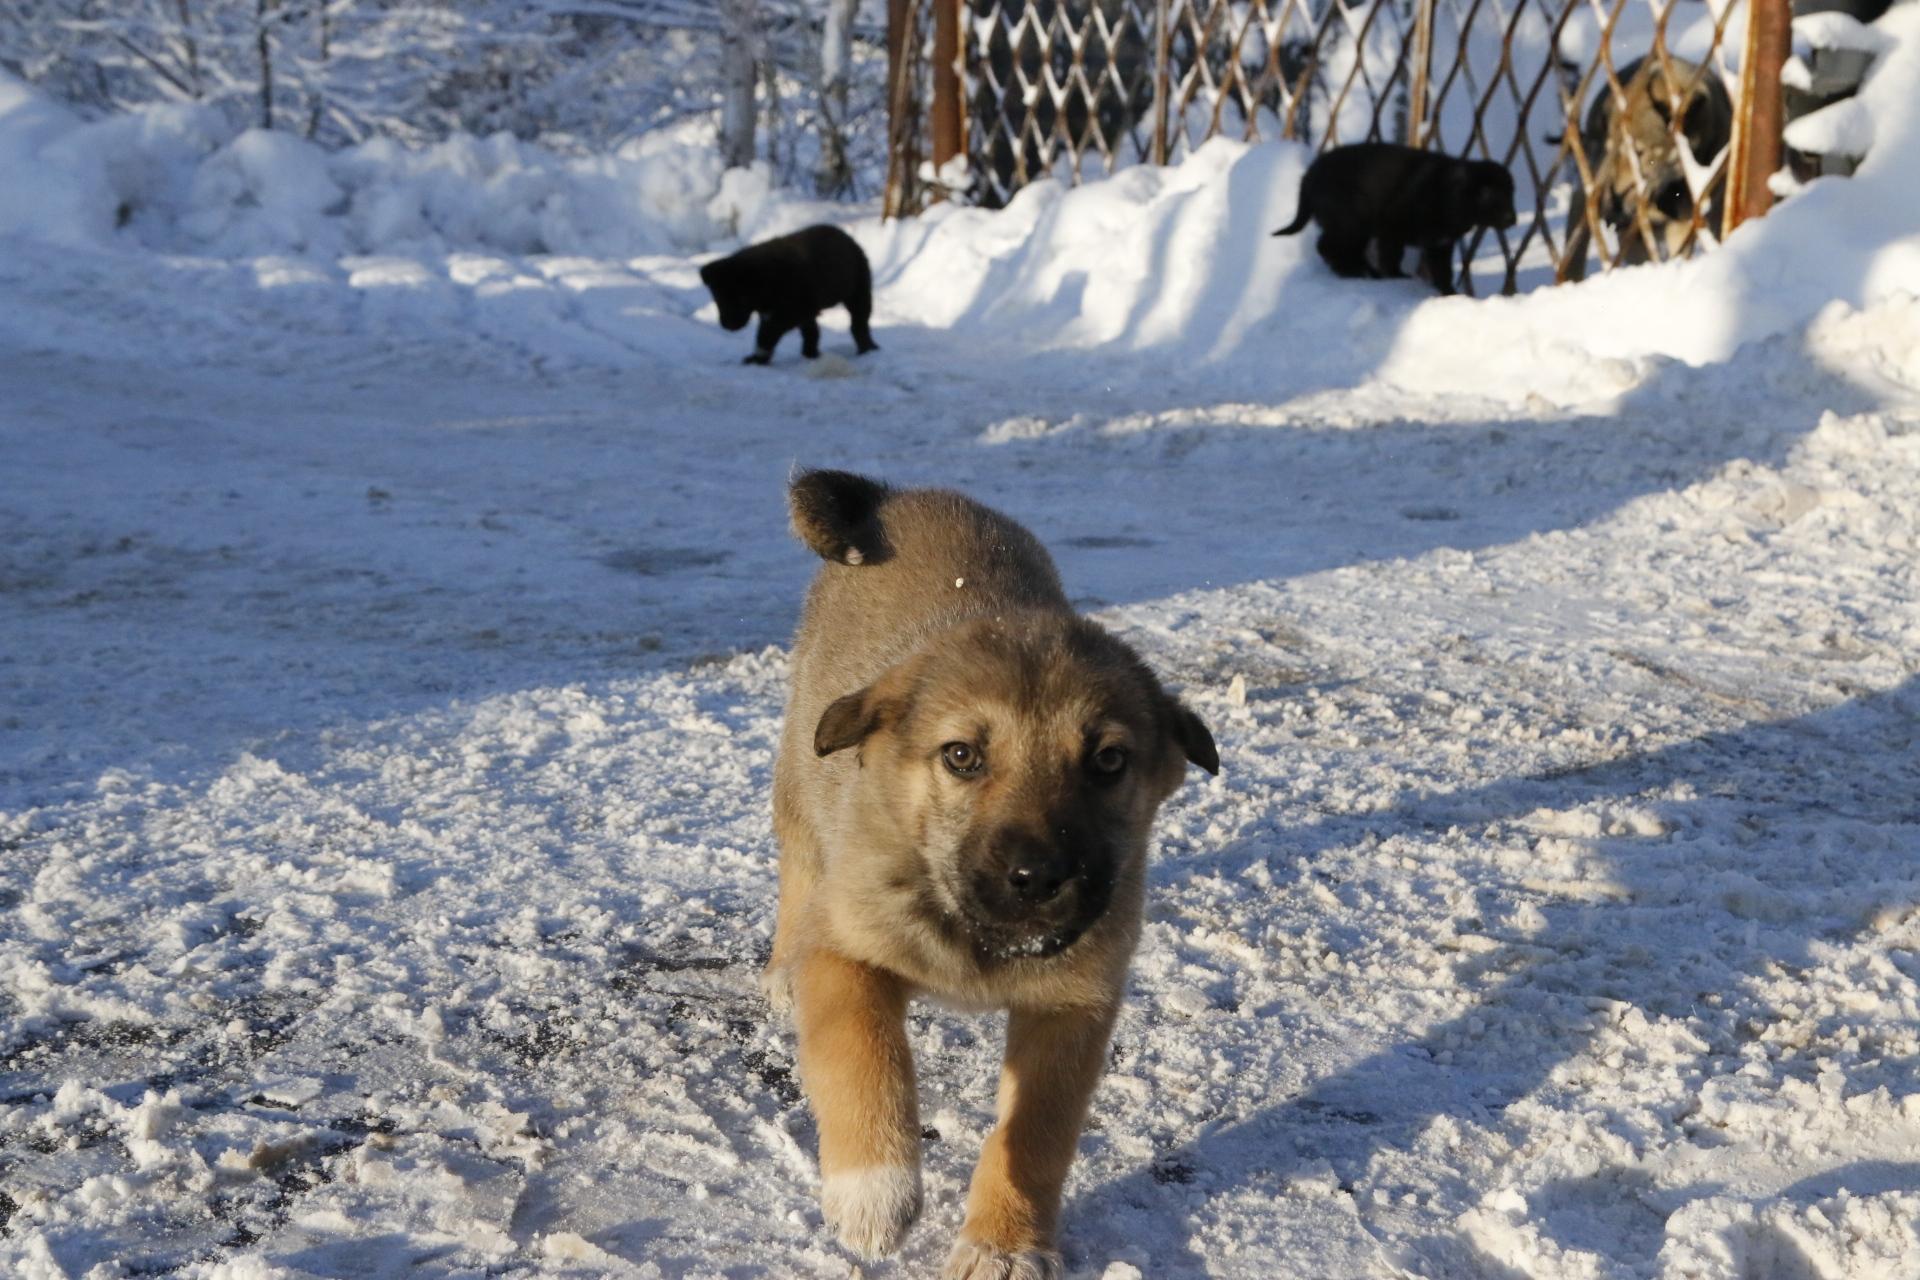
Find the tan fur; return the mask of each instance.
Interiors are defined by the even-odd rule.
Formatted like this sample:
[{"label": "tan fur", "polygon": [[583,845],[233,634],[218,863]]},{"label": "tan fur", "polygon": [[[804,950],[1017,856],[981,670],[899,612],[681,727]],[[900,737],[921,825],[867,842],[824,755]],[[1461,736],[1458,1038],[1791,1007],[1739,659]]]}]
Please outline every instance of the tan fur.
[{"label": "tan fur", "polygon": [[[1683,116],[1685,100],[1679,93],[1698,70],[1692,62],[1675,65],[1681,76],[1670,78],[1658,59],[1647,58],[1624,87],[1626,101],[1609,114],[1605,156],[1596,172],[1596,188],[1612,194],[1622,208],[1644,216],[1663,259],[1680,253],[1691,230],[1691,218],[1672,219],[1641,193],[1685,172],[1674,130],[1665,112]],[[1646,238],[1642,233],[1636,219],[1621,230],[1622,262],[1635,265],[1649,260]],[[1671,112],[1675,101],[1683,106],[1679,113]]]},{"label": "tan fur", "polygon": [[[903,1012],[912,994],[967,1007],[1012,1009],[996,1126],[979,1160],[950,1277],[1059,1273],[1052,1242],[1061,1189],[1099,1071],[1140,927],[1148,838],[1158,807],[1182,779],[1188,757],[1216,768],[1211,738],[1120,642],[1073,614],[1047,552],[1019,525],[955,493],[846,489],[843,503],[805,491],[806,477],[795,486],[796,530],[828,560],[811,587],[793,653],[793,683],[774,781],[774,824],[782,849],[780,908],[769,978],[794,996],[802,1079],[819,1123],[823,1186],[865,1186],[857,1171],[911,1165],[917,1211],[918,1128]],[[998,888],[1006,849],[1064,839],[1069,825],[1105,853],[1085,862],[1111,871],[1105,909],[1055,955],[1019,931],[982,916],[974,885]],[[912,1220],[903,1180],[874,1175],[899,1220],[882,1231],[841,1205],[834,1227],[856,1251],[890,1250]],[[987,762],[975,777],[947,769],[942,749],[952,742],[977,743]],[[1108,779],[1089,763],[1102,748],[1125,750],[1126,767]]]},{"label": "tan fur", "polygon": [[[1696,235],[1695,218],[1708,230],[1718,230],[1721,189],[1716,181],[1698,210],[1688,173],[1687,154],[1699,165],[1711,165],[1731,132],[1730,104],[1712,71],[1686,59],[1648,55],[1625,68],[1618,95],[1604,82],[1578,139],[1591,168],[1597,217],[1614,228],[1623,266],[1683,255]],[[1594,226],[1582,215],[1569,227],[1568,278],[1581,279]],[[1659,194],[1673,182],[1687,185],[1684,208],[1665,208]],[[1586,203],[1583,195],[1576,203],[1576,210]]]}]

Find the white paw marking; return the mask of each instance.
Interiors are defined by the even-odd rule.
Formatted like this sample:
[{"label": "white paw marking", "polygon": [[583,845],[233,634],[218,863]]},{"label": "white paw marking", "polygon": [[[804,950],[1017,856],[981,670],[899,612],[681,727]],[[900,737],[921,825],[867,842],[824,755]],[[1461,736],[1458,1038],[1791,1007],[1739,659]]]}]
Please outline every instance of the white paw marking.
[{"label": "white paw marking", "polygon": [[825,1216],[844,1246],[863,1259],[877,1259],[896,1250],[921,1208],[921,1181],[918,1166],[874,1166],[831,1174],[824,1179],[821,1198]]},{"label": "white paw marking", "polygon": [[1052,1250],[1025,1249],[1010,1252],[986,1243],[962,1237],[955,1245],[943,1272],[943,1280],[1063,1280],[1064,1266],[1061,1256]]},{"label": "white paw marking", "polygon": [[772,1014],[784,1018],[791,1014],[793,1006],[791,975],[789,968],[783,965],[778,967],[770,966],[762,970],[759,979],[760,988]]}]

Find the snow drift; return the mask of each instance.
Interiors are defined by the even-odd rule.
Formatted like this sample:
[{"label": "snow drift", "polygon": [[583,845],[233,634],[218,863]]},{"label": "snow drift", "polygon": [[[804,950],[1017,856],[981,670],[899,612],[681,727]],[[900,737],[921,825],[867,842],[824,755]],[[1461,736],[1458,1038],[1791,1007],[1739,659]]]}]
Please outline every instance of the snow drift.
[{"label": "snow drift", "polygon": [[410,147],[382,138],[330,153],[291,133],[251,129],[235,132],[220,111],[173,104],[86,122],[0,71],[0,166],[36,178],[0,194],[0,234],[21,234],[79,248],[132,244],[162,251],[230,258],[272,254],[444,253],[468,248],[512,253],[618,256],[681,251],[737,234],[767,198],[765,171],[734,176],[723,192],[721,165],[710,141],[683,130],[649,133],[607,155],[567,156],[503,133],[484,138],[462,134],[430,146]]}]

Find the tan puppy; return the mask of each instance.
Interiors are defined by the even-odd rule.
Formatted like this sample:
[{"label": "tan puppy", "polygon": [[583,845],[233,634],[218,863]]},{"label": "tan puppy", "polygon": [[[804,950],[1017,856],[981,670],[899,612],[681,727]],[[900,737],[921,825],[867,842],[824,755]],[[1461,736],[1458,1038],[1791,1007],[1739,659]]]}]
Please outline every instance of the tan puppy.
[{"label": "tan puppy", "polygon": [[793,997],[801,1078],[818,1120],[824,1213],[846,1247],[869,1259],[895,1250],[920,1210],[920,1124],[904,1011],[913,995],[1010,1012],[997,1120],[973,1175],[965,1222],[945,1272],[951,1280],[1052,1280],[1062,1268],[1052,1244],[1062,1187],[1101,1066],[1140,927],[1148,837],[1158,807],[1180,782],[1188,760],[1217,773],[1218,755],[1206,726],[1169,694],[1129,647],[1071,610],[1047,551],[1020,525],[952,491],[898,491],[845,472],[808,471],[789,494],[796,534],[827,561],[810,590],[793,655],[793,684],[774,780],[774,824],[782,849],[779,914],[767,985]]},{"label": "tan puppy", "polygon": [[[1696,236],[1696,203],[1682,144],[1696,166],[1712,166],[1732,138],[1733,104],[1713,70],[1683,59],[1647,56],[1622,67],[1620,93],[1604,82],[1589,111],[1580,138],[1596,193],[1595,212],[1617,235],[1621,265],[1633,265],[1680,256]],[[1595,228],[1589,225],[1585,197],[1577,193],[1568,244],[1569,278],[1584,278],[1586,251]],[[1718,234],[1724,182],[1716,182],[1699,216],[1701,226]]]}]

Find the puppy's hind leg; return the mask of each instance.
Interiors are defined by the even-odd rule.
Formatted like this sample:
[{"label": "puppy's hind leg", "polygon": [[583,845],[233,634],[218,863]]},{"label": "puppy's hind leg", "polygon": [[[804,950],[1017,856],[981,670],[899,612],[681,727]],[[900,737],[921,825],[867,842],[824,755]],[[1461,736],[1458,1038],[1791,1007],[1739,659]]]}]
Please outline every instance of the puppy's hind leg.
[{"label": "puppy's hind leg", "polygon": [[818,1121],[823,1212],[844,1246],[862,1258],[875,1259],[896,1250],[918,1214],[921,1202],[917,1100],[911,1055],[903,1024],[908,993],[897,977],[821,949],[812,949],[794,959],[792,967],[801,1079]]},{"label": "puppy's hind leg", "polygon": [[1402,268],[1402,260],[1406,246],[1403,240],[1381,237],[1376,241],[1375,252],[1378,278],[1397,279],[1405,278],[1406,273]]},{"label": "puppy's hind leg", "polygon": [[1372,274],[1366,256],[1367,240],[1342,233],[1323,231],[1317,242],[1317,251],[1335,274],[1344,278],[1361,278]]},{"label": "puppy's hind leg", "polygon": [[820,330],[816,315],[806,315],[799,320],[798,325],[802,340],[802,356],[807,359],[817,359],[820,354],[819,342],[820,338]]},{"label": "puppy's hind leg", "polygon": [[1060,1280],[1064,1264],[1052,1246],[1063,1184],[1076,1152],[1087,1105],[1102,1071],[1114,1015],[1112,1009],[1051,1011],[1015,1010],[1011,1013],[999,1095],[999,1121],[986,1141],[972,1179],[965,1223],[947,1264],[942,1280]]},{"label": "puppy's hind leg", "polygon": [[848,300],[846,304],[851,320],[851,329],[859,355],[880,349],[870,334],[869,323],[872,305],[870,289],[862,289]]},{"label": "puppy's hind leg", "polygon": [[1582,282],[1587,272],[1587,262],[1591,239],[1591,231],[1587,221],[1584,201],[1577,198],[1572,206],[1578,215],[1571,223],[1562,257],[1564,278],[1570,282]]}]

